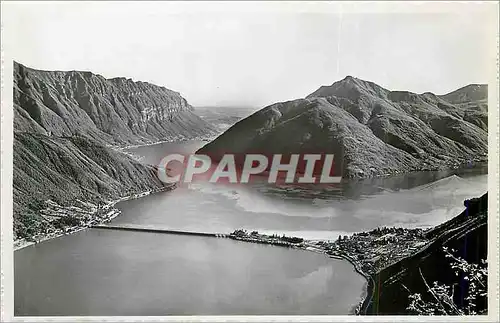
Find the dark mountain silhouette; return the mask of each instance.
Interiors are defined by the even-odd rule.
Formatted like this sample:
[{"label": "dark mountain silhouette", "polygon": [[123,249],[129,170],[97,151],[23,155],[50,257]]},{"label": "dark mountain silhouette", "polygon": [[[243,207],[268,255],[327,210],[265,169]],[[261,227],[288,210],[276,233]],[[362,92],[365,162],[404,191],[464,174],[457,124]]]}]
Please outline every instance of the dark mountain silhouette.
[{"label": "dark mountain silhouette", "polygon": [[[456,270],[451,268],[449,260],[442,248],[446,247],[450,250],[455,250],[454,255],[463,258],[468,262],[477,264],[487,259],[488,237],[487,212],[488,202],[487,193],[481,197],[465,201],[466,209],[458,216],[428,231],[427,236],[432,242],[422,250],[413,255],[385,268],[373,277],[373,281],[369,282],[369,288],[373,293],[373,297],[363,304],[362,313],[382,315],[408,314],[409,294],[420,293],[425,301],[434,300],[428,292],[422,275],[428,284],[432,285],[434,281],[451,286],[456,283],[454,297],[455,304],[461,304],[467,296],[468,290],[468,285],[464,278],[455,274]],[[477,304],[476,312],[480,313],[488,308],[486,302],[482,301]]]}]

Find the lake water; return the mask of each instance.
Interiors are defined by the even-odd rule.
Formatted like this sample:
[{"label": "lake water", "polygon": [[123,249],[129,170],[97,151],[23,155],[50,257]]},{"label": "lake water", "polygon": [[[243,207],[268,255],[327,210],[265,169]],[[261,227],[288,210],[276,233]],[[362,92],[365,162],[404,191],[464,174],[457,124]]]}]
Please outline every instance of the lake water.
[{"label": "lake water", "polygon": [[15,255],[15,315],[119,315],[258,314],[346,314],[360,299],[364,279],[353,271],[353,267],[349,263],[310,252],[223,239],[147,233],[90,229],[73,235],[49,241],[17,251]]},{"label": "lake water", "polygon": [[[174,229],[226,233],[240,228],[268,233],[293,234],[312,239],[336,239],[339,234],[345,234],[373,229],[380,226],[394,226],[427,228],[441,223],[457,215],[464,209],[463,202],[466,198],[477,197],[485,193],[487,189],[487,176],[485,166],[480,168],[435,172],[420,172],[385,178],[352,181],[326,189],[291,186],[277,186],[261,182],[242,185],[229,185],[205,183],[186,184],[171,192],[154,195],[142,199],[128,201],[118,204],[123,213],[114,222],[124,224],[134,224]],[[204,144],[199,141],[190,141],[186,143],[168,143],[152,146],[146,146],[130,149],[133,154],[140,155],[144,163],[157,164],[168,152],[191,153]]]},{"label": "lake water", "polygon": [[[359,302],[365,281],[349,263],[309,252],[222,239],[160,234],[91,229],[26,248],[15,253],[15,315],[170,315],[193,314],[347,314]],[[482,169],[465,169],[460,171],[418,173],[388,178],[351,182],[323,191],[301,187],[277,187],[262,183],[243,186],[194,183],[175,190],[117,204],[123,213],[113,221],[117,224],[134,224],[159,228],[195,230],[226,233],[241,228],[270,233],[284,233],[314,239],[336,239],[338,235],[372,229],[379,226],[429,227],[443,222],[463,211],[463,200],[486,193],[487,176]],[[169,152],[190,153],[204,144],[195,141],[130,148],[129,152],[141,156],[143,162],[155,164]]]}]

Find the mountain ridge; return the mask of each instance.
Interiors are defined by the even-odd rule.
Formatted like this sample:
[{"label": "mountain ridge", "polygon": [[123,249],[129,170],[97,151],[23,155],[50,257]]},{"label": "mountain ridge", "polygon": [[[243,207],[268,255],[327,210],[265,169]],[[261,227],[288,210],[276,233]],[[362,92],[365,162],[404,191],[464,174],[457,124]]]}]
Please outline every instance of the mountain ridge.
[{"label": "mountain ridge", "polygon": [[471,83],[451,91],[444,94],[436,94],[432,92],[428,91],[421,93],[411,91],[403,90],[390,90],[387,88],[379,85],[374,82],[365,80],[351,75],[346,75],[343,79],[334,82],[330,85],[322,85],[317,89],[304,97],[306,98],[311,97],[315,95],[318,91],[328,89],[340,84],[347,83],[351,83],[372,86],[384,91],[391,92],[406,92],[419,95],[424,95],[429,94],[433,96],[442,98],[446,100],[445,97],[449,97],[449,98],[458,93],[469,92],[477,92],[479,97],[474,100],[487,99],[487,89],[488,85],[484,83]]},{"label": "mountain ridge", "polygon": [[107,79],[100,75],[89,72],[73,71],[43,71],[30,68],[14,62],[14,125],[15,131],[35,132],[50,135],[62,136],[83,135],[102,143],[120,145],[150,143],[179,137],[192,138],[214,134],[216,129],[193,113],[193,107],[177,92],[153,84],[120,77]]},{"label": "mountain ridge", "polygon": [[15,239],[39,237],[71,225],[84,225],[102,217],[103,210],[98,207],[111,200],[139,193],[162,190],[165,185],[158,179],[156,167],[139,163],[123,153],[108,147],[150,143],[168,139],[183,139],[211,135],[217,131],[214,127],[193,113],[193,108],[178,92],[146,82],[136,82],[129,78],[119,77],[107,79],[102,76],[85,71],[40,71],[14,62],[14,89],[13,195],[14,233]]},{"label": "mountain ridge", "polygon": [[235,124],[224,133],[200,149],[198,153],[209,154],[217,161],[222,153],[243,153],[247,151],[270,153],[298,153],[314,151],[321,153],[332,153],[336,155],[335,172],[345,177],[366,177],[386,175],[394,173],[423,170],[433,170],[445,167],[457,167],[461,164],[484,160],[487,153],[487,105],[480,92],[479,100],[462,100],[471,96],[461,94],[471,87],[465,87],[453,92],[453,99],[459,93],[460,103],[453,104],[431,93],[418,94],[406,91],[390,91],[374,83],[349,76],[329,86],[323,86],[304,98],[271,104]]}]

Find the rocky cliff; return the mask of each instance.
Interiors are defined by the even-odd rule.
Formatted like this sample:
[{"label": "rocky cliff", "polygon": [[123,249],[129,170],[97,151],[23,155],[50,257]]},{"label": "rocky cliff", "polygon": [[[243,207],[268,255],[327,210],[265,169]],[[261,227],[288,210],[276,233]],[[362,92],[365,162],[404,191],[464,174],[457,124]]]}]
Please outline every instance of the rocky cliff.
[{"label": "rocky cliff", "polygon": [[347,177],[369,177],[416,170],[431,170],[485,159],[487,152],[487,89],[485,85],[470,85],[446,95],[440,96],[430,93],[419,94],[403,91],[390,91],[373,83],[349,76],[329,86],[323,86],[305,98],[271,105],[237,123],[212,142],[201,148],[198,153],[208,154],[217,160],[222,153],[258,152],[267,154],[280,153],[335,153],[335,174]]},{"label": "rocky cliff", "polygon": [[73,71],[67,72],[36,70],[14,63],[14,123],[15,131],[36,133],[57,136],[83,135],[105,144],[120,145],[148,143],[175,138],[190,138],[215,134],[216,129],[193,113],[193,109],[180,94],[169,89],[144,82],[135,82],[130,79],[122,78],[107,79],[101,76],[88,72]]}]

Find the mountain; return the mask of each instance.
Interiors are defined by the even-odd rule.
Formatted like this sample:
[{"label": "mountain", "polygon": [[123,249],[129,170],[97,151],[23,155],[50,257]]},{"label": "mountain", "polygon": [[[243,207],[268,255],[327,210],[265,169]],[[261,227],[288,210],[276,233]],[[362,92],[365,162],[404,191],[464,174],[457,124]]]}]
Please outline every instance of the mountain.
[{"label": "mountain", "polygon": [[[435,281],[450,286],[455,285],[454,296],[454,303],[459,304],[463,303],[468,294],[468,284],[463,276],[454,274],[458,270],[451,268],[450,261],[442,247],[447,247],[456,256],[460,257],[470,263],[479,264],[481,260],[487,260],[488,238],[487,210],[488,202],[487,193],[481,197],[465,201],[466,209],[458,216],[430,230],[426,234],[431,241],[424,249],[385,268],[373,277],[373,281],[369,283],[369,287],[373,292],[373,297],[363,304],[362,313],[384,315],[408,314],[407,308],[410,302],[408,296],[418,292],[426,302],[434,300],[429,293],[423,278],[431,286]],[[479,313],[487,309],[487,304],[484,299],[479,299],[476,310]]]},{"label": "mountain", "polygon": [[451,103],[465,103],[473,101],[482,101],[487,104],[487,86],[482,84],[471,84],[457,90],[447,94],[441,96],[441,98]]},{"label": "mountain", "polygon": [[35,70],[14,62],[14,119],[13,172],[14,230],[16,239],[48,234],[56,229],[89,222],[101,215],[102,205],[107,201],[134,194],[163,188],[154,167],[139,163],[119,151],[106,147],[155,142],[163,139],[186,138],[212,135],[217,131],[214,127],[193,113],[193,109],[179,93],[151,84],[123,78],[108,79],[89,72],[55,72]]},{"label": "mountain", "polygon": [[14,133],[13,166],[13,194],[14,232],[16,238],[26,238],[43,232],[49,229],[52,216],[44,217],[41,211],[48,206],[47,201],[51,201],[62,207],[83,207],[88,203],[97,204],[131,194],[164,187],[156,176],[156,169],[151,166],[142,165],[124,154],[105,147],[85,137],[76,136],[68,137],[49,137],[41,134],[19,133]]},{"label": "mountain", "polygon": [[45,134],[57,136],[83,135],[107,145],[120,145],[148,143],[180,137],[192,138],[201,136],[212,135],[217,131],[214,127],[193,113],[193,109],[180,94],[171,90],[145,82],[135,82],[130,79],[122,78],[107,79],[101,76],[89,72],[73,71],[65,72],[35,70],[14,62],[14,123],[15,131]]},{"label": "mountain", "polygon": [[420,94],[404,91],[390,91],[374,83],[349,76],[329,86],[323,86],[305,98],[270,105],[237,123],[217,138],[200,149],[198,153],[207,154],[217,161],[223,153],[234,153],[257,152],[265,154],[284,153],[335,153],[335,173],[344,177],[369,177],[418,170],[430,170],[453,166],[472,161],[484,160],[487,153],[487,119],[486,86],[469,86],[443,96],[428,93]]}]

